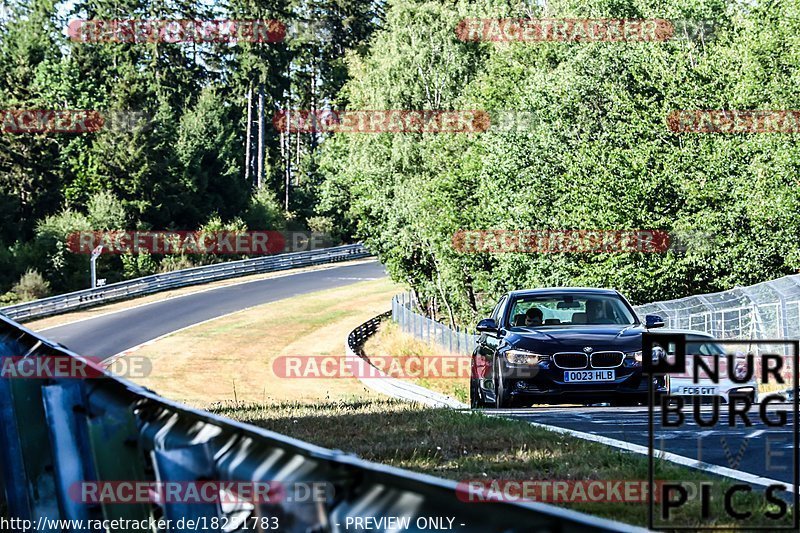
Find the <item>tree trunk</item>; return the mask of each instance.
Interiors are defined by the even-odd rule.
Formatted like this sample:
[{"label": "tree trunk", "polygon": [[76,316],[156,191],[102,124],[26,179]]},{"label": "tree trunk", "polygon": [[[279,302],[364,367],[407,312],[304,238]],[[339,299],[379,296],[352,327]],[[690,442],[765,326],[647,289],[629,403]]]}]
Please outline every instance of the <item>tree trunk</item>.
[{"label": "tree trunk", "polygon": [[264,117],[264,90],[263,85],[259,85],[258,102],[258,142],[257,165],[257,188],[262,189],[264,182],[264,165],[265,149],[264,142],[265,138]]},{"label": "tree trunk", "polygon": [[455,329],[456,326],[454,314],[451,306],[447,298],[442,286],[442,280],[439,268],[434,255],[431,253],[433,260],[434,267],[436,271],[437,287],[439,291],[442,301],[447,309],[451,328]]},{"label": "tree trunk", "polygon": [[253,89],[252,85],[248,85],[247,102],[245,150],[245,180],[250,183],[252,179],[255,186],[256,184],[252,177],[252,95]]}]

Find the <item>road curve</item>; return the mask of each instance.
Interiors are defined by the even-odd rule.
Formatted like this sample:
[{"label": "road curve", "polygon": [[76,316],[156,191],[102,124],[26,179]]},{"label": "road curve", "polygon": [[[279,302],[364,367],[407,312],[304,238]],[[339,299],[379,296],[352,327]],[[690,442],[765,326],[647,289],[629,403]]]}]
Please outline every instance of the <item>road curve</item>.
[{"label": "road curve", "polygon": [[321,290],[340,287],[359,282],[385,277],[386,273],[382,265],[375,260],[358,264],[344,265],[225,286],[155,302],[43,330],[42,334],[47,338],[63,345],[81,355],[106,358],[150,340],[195,324],[254,306]]}]

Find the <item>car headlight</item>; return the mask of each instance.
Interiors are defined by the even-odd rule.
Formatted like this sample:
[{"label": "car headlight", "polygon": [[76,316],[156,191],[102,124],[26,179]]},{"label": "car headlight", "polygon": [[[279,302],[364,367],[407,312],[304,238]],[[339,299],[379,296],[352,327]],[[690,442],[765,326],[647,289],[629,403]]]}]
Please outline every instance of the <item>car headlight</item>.
[{"label": "car headlight", "polygon": [[742,381],[747,377],[748,371],[748,367],[746,361],[738,361],[734,369],[737,380]]},{"label": "car headlight", "polygon": [[542,360],[548,357],[525,350],[517,349],[511,349],[505,352],[506,359],[512,364],[519,364],[536,365]]},{"label": "car headlight", "polygon": [[[658,345],[654,345],[652,351],[652,359],[653,363],[658,363],[659,360],[665,358],[666,355],[662,347]],[[636,363],[642,363],[643,357],[643,350],[627,353],[626,355],[633,358]]]},{"label": "car headlight", "polygon": [[666,359],[666,353],[660,345],[656,344],[652,348],[652,361],[655,365],[662,359]]}]

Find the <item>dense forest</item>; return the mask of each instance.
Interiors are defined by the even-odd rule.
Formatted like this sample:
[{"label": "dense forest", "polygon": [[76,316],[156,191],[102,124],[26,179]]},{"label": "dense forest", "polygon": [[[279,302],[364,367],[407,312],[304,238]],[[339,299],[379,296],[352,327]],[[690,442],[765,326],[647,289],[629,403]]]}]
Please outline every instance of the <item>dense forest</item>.
[{"label": "dense forest", "polygon": [[[800,160],[797,133],[685,133],[668,127],[675,110],[799,110],[800,98],[800,4],[795,0],[476,0],[295,0],[192,2],[14,0],[0,17],[0,92],[5,109],[92,109],[143,112],[145,118],[131,128],[86,134],[0,135],[0,283],[8,301],[27,297],[24,272],[35,268],[55,292],[85,287],[88,259],[65,251],[65,235],[83,229],[297,228],[331,232],[343,240],[363,240],[396,279],[408,283],[430,312],[450,322],[472,322],[501,291],[523,287],[570,285],[610,286],[622,290],[638,303],[729,288],[797,272],[800,265],[798,172]],[[651,19],[709,22],[710,32],[678,32],[670,39],[636,42],[498,42],[464,39],[458,30],[465,19],[494,17]],[[466,253],[453,246],[453,234],[470,229],[549,229],[658,230],[686,236],[685,246],[658,253]],[[491,118],[509,112],[526,120],[474,132],[309,132],[269,128],[258,140],[258,108],[269,123],[278,110],[485,110]],[[286,39],[276,43],[89,43],[70,41],[65,30],[71,19],[227,19],[278,19],[286,24]],[[100,269],[111,281],[209,259],[141,256],[101,257]]]},{"label": "dense forest", "polygon": [[[315,134],[292,135],[271,127],[272,114],[281,109],[333,106],[347,75],[345,56],[362,48],[381,19],[381,3],[370,0],[235,0],[220,2],[125,0],[4,0],[0,23],[0,108],[7,110],[96,110],[109,119],[104,127],[88,133],[13,133],[6,127],[0,135],[0,292],[5,302],[87,287],[89,258],[66,250],[66,236],[76,231],[118,229],[161,230],[245,230],[306,229],[331,232],[330,222],[314,216],[320,184],[315,151],[321,139]],[[68,29],[75,20],[266,20],[281,23],[285,37],[277,42],[254,42],[250,39],[212,42],[107,42],[75,39]],[[97,274],[108,282],[220,259],[214,257],[137,255],[101,256]]]},{"label": "dense forest", "polygon": [[[324,174],[322,204],[380,255],[393,275],[415,287],[421,302],[447,320],[470,321],[486,310],[501,292],[517,288],[573,285],[615,287],[639,303],[726,289],[797,272],[800,265],[800,188],[800,150],[797,133],[685,133],[671,130],[667,118],[676,110],[800,110],[800,4],[795,0],[551,0],[528,8],[515,2],[391,2],[382,29],[371,38],[368,54],[350,60],[351,78],[342,89],[351,107],[359,109],[469,109],[526,111],[536,119],[475,134],[336,135],[328,140],[319,166]],[[516,17],[656,19],[711,22],[712,34],[695,33],[657,42],[475,42],[459,40],[453,30],[466,17]],[[542,229],[659,230],[685,237],[682,247],[662,253],[463,253],[453,246],[452,236],[461,229]]]}]

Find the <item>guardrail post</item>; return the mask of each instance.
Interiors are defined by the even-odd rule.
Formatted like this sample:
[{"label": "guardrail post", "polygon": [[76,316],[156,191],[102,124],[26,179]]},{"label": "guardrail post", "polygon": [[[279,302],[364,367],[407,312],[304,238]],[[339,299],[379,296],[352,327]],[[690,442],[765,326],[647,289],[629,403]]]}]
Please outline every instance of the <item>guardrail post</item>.
[{"label": "guardrail post", "polygon": [[[163,483],[172,482],[186,484],[218,479],[214,466],[213,454],[208,445],[206,443],[197,445],[168,450],[153,449],[154,462],[158,481]],[[170,532],[222,531],[223,521],[217,521],[215,526],[213,519],[221,516],[220,502],[215,503],[180,501],[163,501],[164,516],[175,524],[183,523],[183,527],[173,527]],[[196,524],[203,524],[203,528],[189,527],[189,523]],[[218,497],[224,497],[217,492]]]},{"label": "guardrail post", "polygon": [[[145,459],[139,441],[136,419],[134,413],[135,399],[105,389],[106,383],[99,383],[100,387],[87,393],[88,402],[87,423],[88,434],[98,482],[128,481],[139,482],[152,480],[145,473]],[[105,519],[147,520],[151,515],[151,506],[147,503],[104,503],[100,505]]]},{"label": "guardrail post", "polygon": [[[43,387],[43,397],[50,438],[53,446],[54,471],[59,505],[62,514],[61,518],[67,520],[86,520],[90,518],[90,506],[81,500],[81,482],[96,480],[94,466],[90,460],[91,454],[86,421],[83,415],[86,410],[81,381],[75,380],[69,383],[51,385]],[[70,531],[83,531],[76,528]],[[91,518],[99,518],[99,514]]]}]

